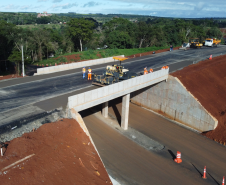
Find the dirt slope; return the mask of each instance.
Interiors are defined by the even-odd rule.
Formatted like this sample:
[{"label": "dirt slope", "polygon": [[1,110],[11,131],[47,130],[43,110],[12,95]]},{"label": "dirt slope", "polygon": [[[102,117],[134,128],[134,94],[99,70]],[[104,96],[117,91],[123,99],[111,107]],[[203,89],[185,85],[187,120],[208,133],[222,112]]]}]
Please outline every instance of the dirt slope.
[{"label": "dirt slope", "polygon": [[214,130],[202,134],[219,142],[226,142],[226,56],[224,55],[222,56],[216,57],[211,60],[207,60],[200,62],[197,64],[191,65],[183,69],[171,74],[180,79],[184,85],[201,103],[219,122],[217,128]]},{"label": "dirt slope", "polygon": [[[64,119],[55,123],[50,123],[43,125],[38,129],[36,131],[24,134],[22,137],[12,140],[9,144],[5,152],[3,157],[0,157],[0,172],[1,184],[8,185],[23,185],[27,184],[32,185],[44,184],[49,185],[63,185],[61,184],[70,185],[75,184],[81,185],[88,184],[93,185],[112,184],[100,159],[89,139],[75,120],[71,119]],[[35,155],[7,169],[3,170],[2,169],[13,163],[26,157],[33,154]]]}]

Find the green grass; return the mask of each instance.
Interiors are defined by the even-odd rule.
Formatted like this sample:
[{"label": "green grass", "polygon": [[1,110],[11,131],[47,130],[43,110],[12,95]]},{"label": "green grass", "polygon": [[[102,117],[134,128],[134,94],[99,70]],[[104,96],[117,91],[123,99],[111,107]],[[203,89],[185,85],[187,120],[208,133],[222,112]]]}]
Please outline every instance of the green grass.
[{"label": "green grass", "polygon": [[[99,58],[97,55],[98,53],[101,54],[101,58],[105,58],[119,55],[123,55],[128,56],[147,52],[160,50],[164,49],[168,49],[170,47],[157,47],[153,46],[155,47],[140,48],[128,49],[114,49],[96,50],[89,50],[81,52],[65,53],[67,54],[62,55],[57,59],[50,58],[50,59],[37,62],[34,63],[34,65],[40,64],[44,64],[46,67],[46,64],[51,65],[49,64],[55,65],[55,63],[68,62],[64,56],[72,55],[75,54],[79,54],[80,56],[80,60],[98,59]],[[56,56],[55,58],[57,58]]]}]

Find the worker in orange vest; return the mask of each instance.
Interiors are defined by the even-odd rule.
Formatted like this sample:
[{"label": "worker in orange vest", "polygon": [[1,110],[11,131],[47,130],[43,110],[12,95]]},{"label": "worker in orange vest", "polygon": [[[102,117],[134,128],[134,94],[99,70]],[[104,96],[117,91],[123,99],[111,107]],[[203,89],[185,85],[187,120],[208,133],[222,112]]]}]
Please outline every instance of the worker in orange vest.
[{"label": "worker in orange vest", "polygon": [[145,67],[144,70],[144,75],[147,74],[148,74],[147,67]]},{"label": "worker in orange vest", "polygon": [[88,80],[92,80],[92,71],[89,66],[88,73]]},{"label": "worker in orange vest", "polygon": [[165,65],[165,69],[168,69],[170,67],[166,66]]},{"label": "worker in orange vest", "polygon": [[152,73],[153,71],[152,67],[151,69],[150,67],[149,73]]},{"label": "worker in orange vest", "polygon": [[85,74],[86,72],[85,65],[82,70],[83,74],[83,80],[85,78]]},{"label": "worker in orange vest", "polygon": [[164,70],[162,69],[166,69],[166,67],[164,65],[161,69]]}]

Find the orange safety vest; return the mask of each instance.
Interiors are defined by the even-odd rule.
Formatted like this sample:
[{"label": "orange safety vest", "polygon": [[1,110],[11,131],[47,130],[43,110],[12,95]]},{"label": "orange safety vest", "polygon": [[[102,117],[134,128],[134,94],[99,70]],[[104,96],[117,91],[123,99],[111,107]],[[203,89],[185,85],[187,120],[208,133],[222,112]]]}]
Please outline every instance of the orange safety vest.
[{"label": "orange safety vest", "polygon": [[151,69],[150,67],[149,73],[152,73],[153,71],[152,67]]},{"label": "orange safety vest", "polygon": [[84,74],[86,71],[86,69],[84,67],[82,71]]},{"label": "orange safety vest", "polygon": [[88,73],[92,73],[92,70],[90,69],[88,69]]},{"label": "orange safety vest", "polygon": [[164,65],[161,69],[166,69]]},{"label": "orange safety vest", "polygon": [[165,65],[165,69],[168,69],[170,67],[166,66]]},{"label": "orange safety vest", "polygon": [[144,70],[144,75],[149,73],[148,72],[147,70]]}]

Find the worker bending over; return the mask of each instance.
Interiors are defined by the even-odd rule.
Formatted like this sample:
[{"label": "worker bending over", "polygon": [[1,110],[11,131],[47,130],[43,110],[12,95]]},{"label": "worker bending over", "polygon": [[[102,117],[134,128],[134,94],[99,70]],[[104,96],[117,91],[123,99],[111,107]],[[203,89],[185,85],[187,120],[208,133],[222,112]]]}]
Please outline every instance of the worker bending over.
[{"label": "worker bending over", "polygon": [[145,67],[144,70],[144,75],[147,74],[148,74],[147,67]]},{"label": "worker bending over", "polygon": [[92,80],[92,71],[89,66],[88,73],[88,80]]},{"label": "worker bending over", "polygon": [[150,67],[149,73],[152,73],[153,71],[152,67],[151,69]]},{"label": "worker bending over", "polygon": [[83,80],[85,78],[85,74],[86,72],[85,65],[82,70],[83,74]]}]

